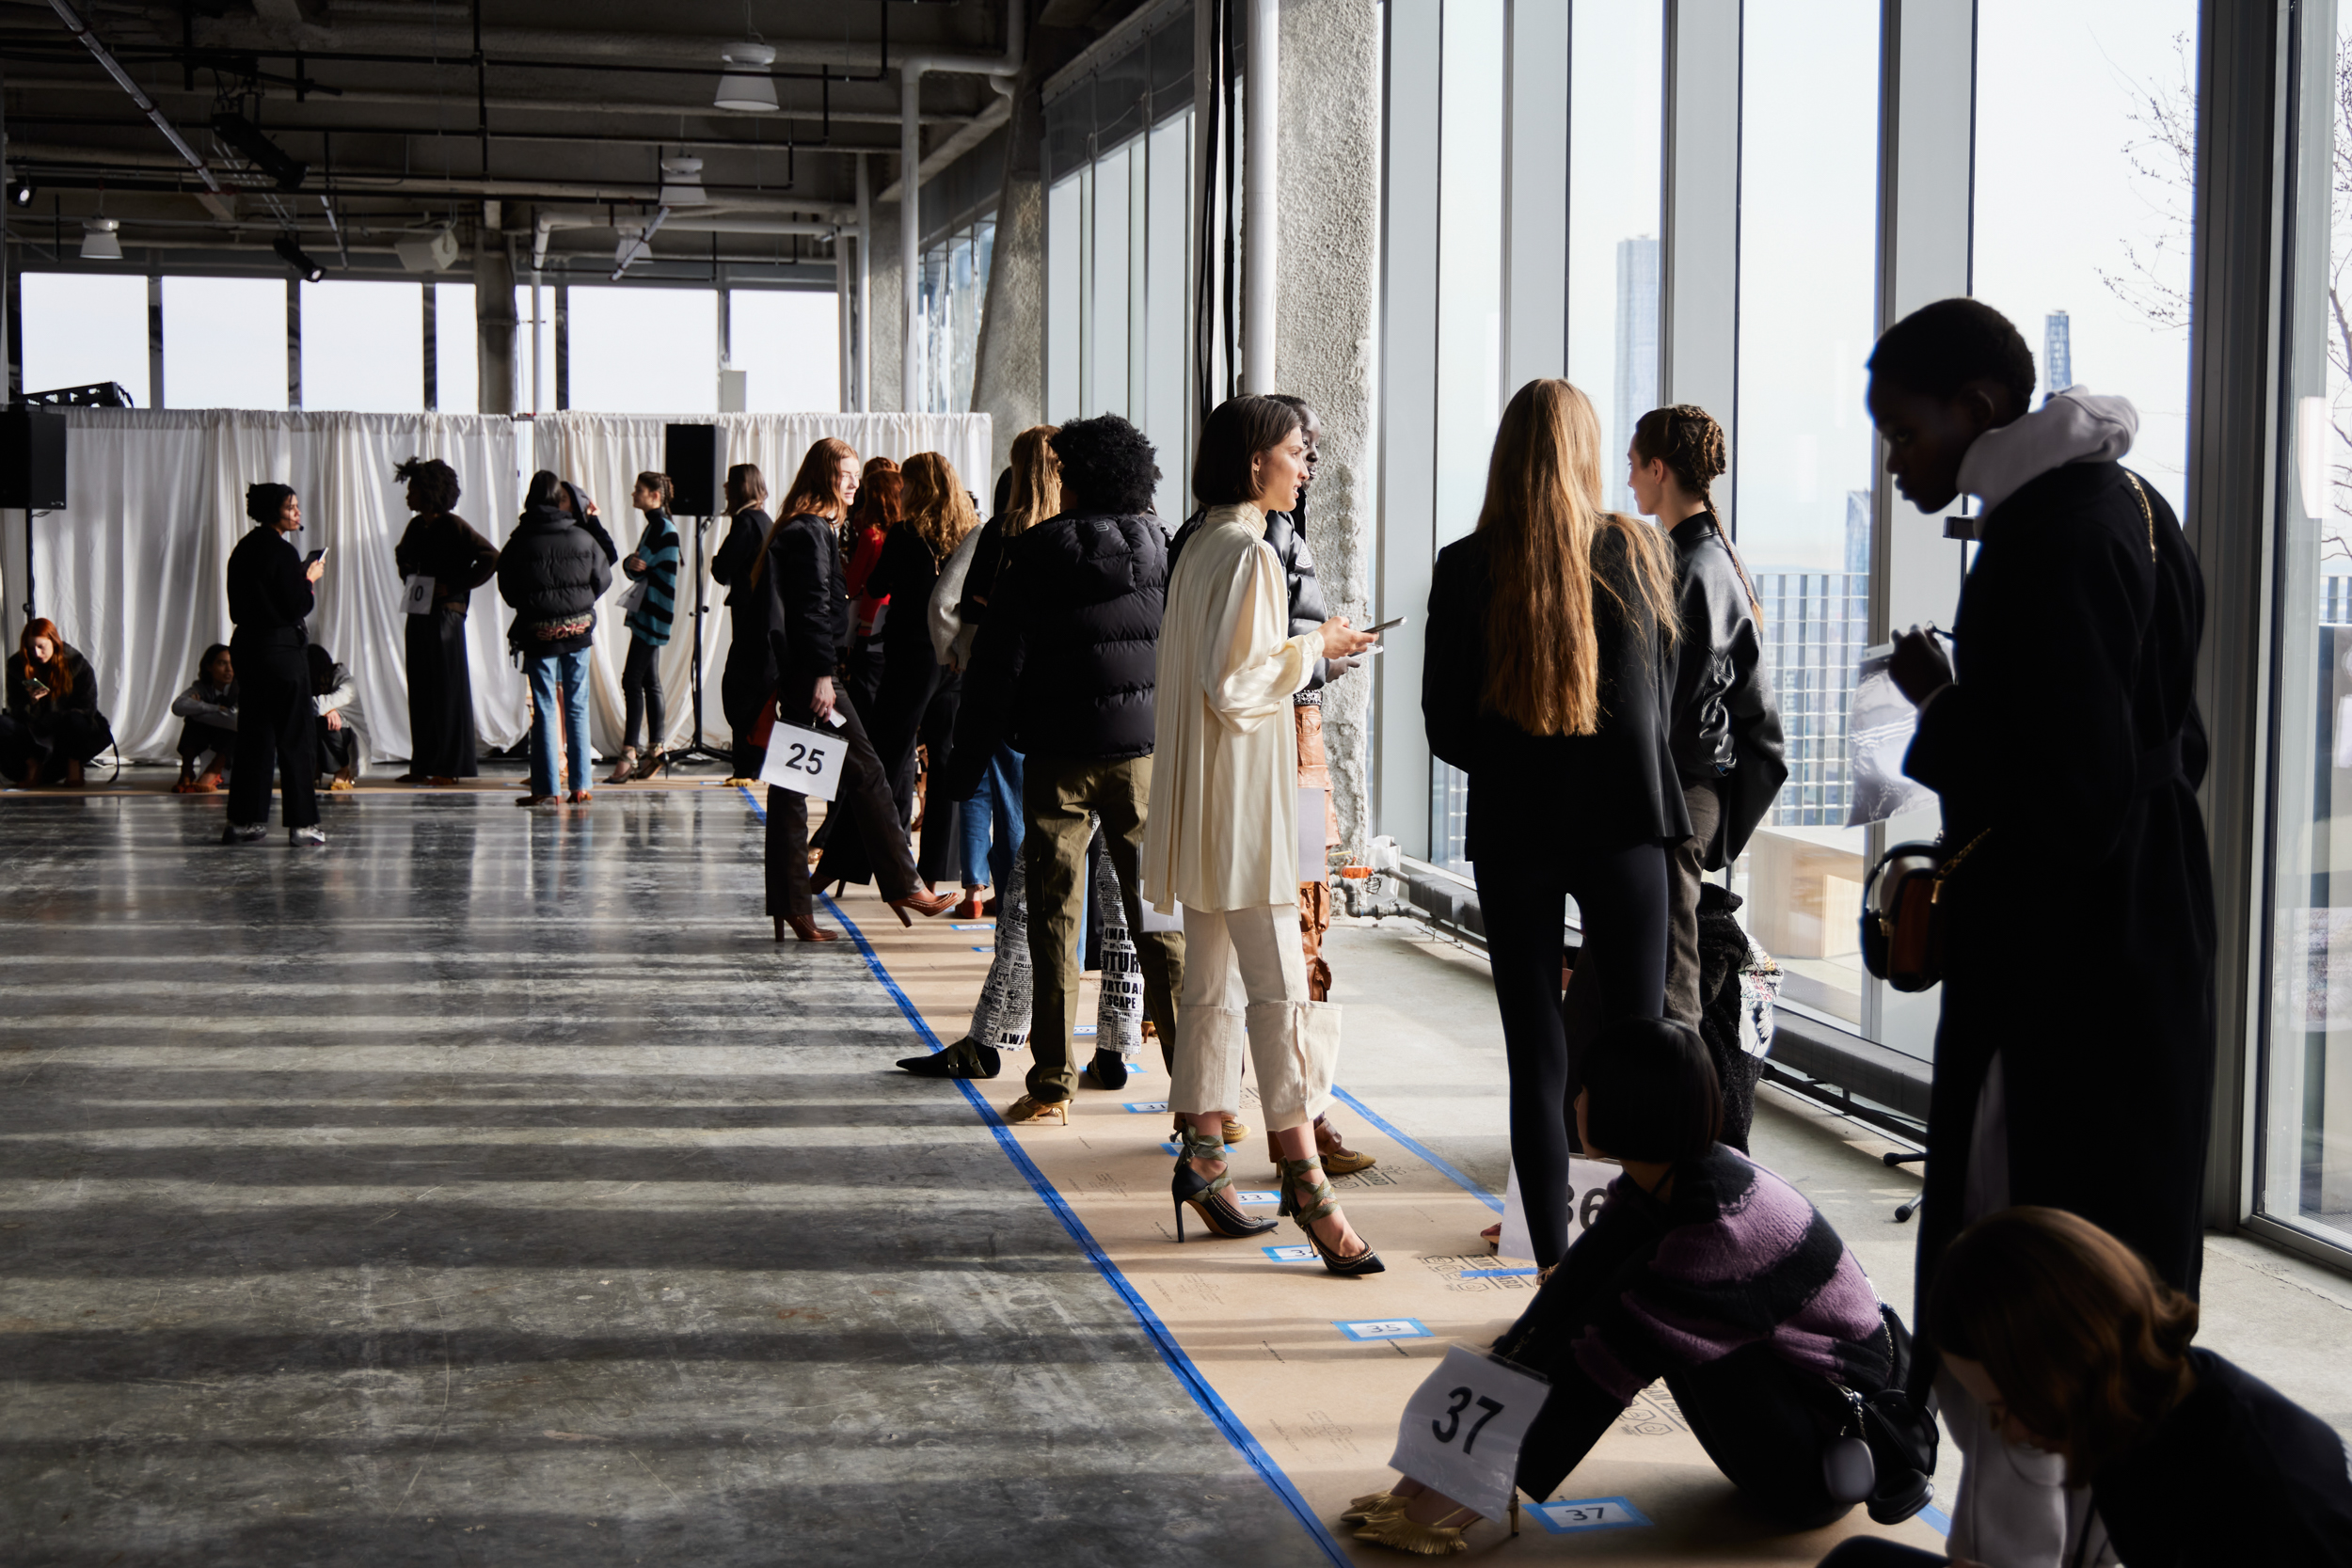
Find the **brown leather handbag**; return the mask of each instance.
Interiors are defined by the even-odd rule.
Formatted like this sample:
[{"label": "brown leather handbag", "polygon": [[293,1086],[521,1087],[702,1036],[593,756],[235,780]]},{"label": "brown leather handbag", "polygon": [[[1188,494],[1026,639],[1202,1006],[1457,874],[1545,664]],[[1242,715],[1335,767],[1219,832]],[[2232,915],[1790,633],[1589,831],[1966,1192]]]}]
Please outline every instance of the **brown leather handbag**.
[{"label": "brown leather handbag", "polygon": [[1944,976],[1944,947],[1941,895],[1945,884],[1987,836],[1981,832],[1956,850],[1947,850],[1942,839],[1931,842],[1912,841],[1890,847],[1879,860],[1865,886],[1860,928],[1862,956],[1868,973],[1902,992],[1918,992],[1934,987]]}]

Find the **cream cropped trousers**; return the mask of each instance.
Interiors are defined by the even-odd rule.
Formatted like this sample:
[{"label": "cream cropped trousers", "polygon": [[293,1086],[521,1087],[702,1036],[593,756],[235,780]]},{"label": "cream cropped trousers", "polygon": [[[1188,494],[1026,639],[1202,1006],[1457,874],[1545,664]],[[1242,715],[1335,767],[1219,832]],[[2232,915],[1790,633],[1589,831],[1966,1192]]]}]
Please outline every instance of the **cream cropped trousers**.
[{"label": "cream cropped trousers", "polygon": [[1336,1004],[1310,1002],[1296,901],[1218,912],[1183,906],[1185,949],[1169,1105],[1182,1115],[1239,1111],[1244,1057],[1254,1066],[1266,1129],[1274,1132],[1309,1124],[1330,1104],[1340,1035],[1340,1008]]}]

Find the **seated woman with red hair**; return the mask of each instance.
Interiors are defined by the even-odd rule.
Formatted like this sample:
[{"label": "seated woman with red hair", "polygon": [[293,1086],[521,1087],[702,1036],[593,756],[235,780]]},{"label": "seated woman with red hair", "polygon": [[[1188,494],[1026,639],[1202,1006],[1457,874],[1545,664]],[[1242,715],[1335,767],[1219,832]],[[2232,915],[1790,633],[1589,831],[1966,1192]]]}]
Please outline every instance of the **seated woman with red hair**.
[{"label": "seated woman with red hair", "polygon": [[18,655],[8,661],[5,712],[0,712],[0,773],[26,787],[56,783],[77,785],[83,782],[85,765],[114,744],[109,720],[98,710],[95,676],[86,657],[65,642],[55,624],[45,618],[29,621],[21,636]]}]

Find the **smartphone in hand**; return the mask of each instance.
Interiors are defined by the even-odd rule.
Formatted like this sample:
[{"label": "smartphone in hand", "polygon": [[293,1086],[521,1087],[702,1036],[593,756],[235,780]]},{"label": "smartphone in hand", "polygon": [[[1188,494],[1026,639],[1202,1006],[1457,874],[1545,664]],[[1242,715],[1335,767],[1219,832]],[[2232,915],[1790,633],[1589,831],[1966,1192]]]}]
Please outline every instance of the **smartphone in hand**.
[{"label": "smartphone in hand", "polygon": [[322,561],[327,552],[326,547],[323,546],[311,550],[305,555],[304,562],[306,566],[317,563]]}]

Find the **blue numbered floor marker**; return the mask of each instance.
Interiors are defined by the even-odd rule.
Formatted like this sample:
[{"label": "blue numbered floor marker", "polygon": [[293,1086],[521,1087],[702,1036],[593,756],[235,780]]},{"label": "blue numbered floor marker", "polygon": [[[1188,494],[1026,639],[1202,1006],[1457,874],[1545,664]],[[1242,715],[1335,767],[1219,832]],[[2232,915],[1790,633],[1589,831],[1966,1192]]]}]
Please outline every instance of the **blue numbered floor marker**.
[{"label": "blue numbered floor marker", "polygon": [[951,923],[950,929],[958,932],[989,931],[993,929],[993,923]]},{"label": "blue numbered floor marker", "polygon": [[1098,1026],[1081,1024],[1073,1027],[1073,1035],[1079,1037],[1088,1037],[1096,1035]]},{"label": "blue numbered floor marker", "polygon": [[1411,1318],[1347,1322],[1336,1321],[1334,1326],[1351,1340],[1373,1341],[1430,1338],[1430,1332],[1419,1320]]},{"label": "blue numbered floor marker", "polygon": [[1236,1189],[1232,1191],[1232,1198],[1240,1205],[1279,1205],[1280,1199],[1279,1193],[1273,1191],[1248,1191]]},{"label": "blue numbered floor marker", "polygon": [[1281,1262],[1295,1262],[1313,1261],[1318,1258],[1314,1248],[1309,1245],[1273,1245],[1261,1248],[1269,1259]]},{"label": "blue numbered floor marker", "polygon": [[1165,1114],[1169,1110],[1166,1101],[1146,1101],[1144,1102],[1125,1102],[1124,1107],[1129,1113],[1143,1114],[1158,1113]]},{"label": "blue numbered floor marker", "polygon": [[1516,1267],[1464,1270],[1458,1277],[1465,1279],[1480,1279],[1522,1276],[1533,1276],[1540,1271],[1534,1267]]},{"label": "blue numbered floor marker", "polygon": [[1161,1146],[1164,1151],[1170,1155],[1182,1155],[1181,1146],[1173,1142],[1163,1142]]},{"label": "blue numbered floor marker", "polygon": [[1601,1529],[1653,1527],[1654,1523],[1621,1496],[1599,1498],[1565,1500],[1538,1505],[1531,1510],[1549,1532],[1569,1533]]}]

